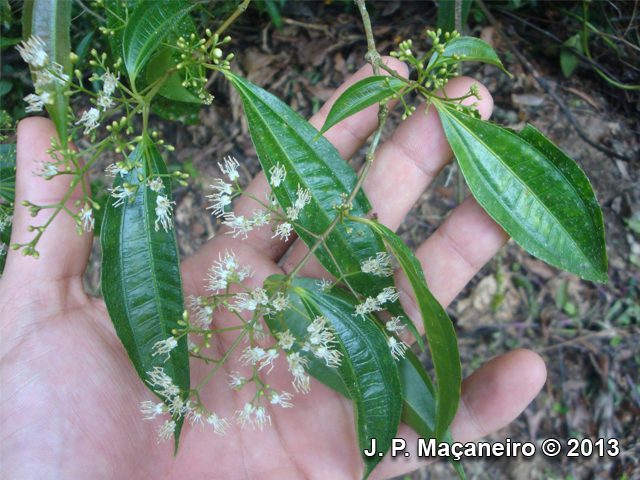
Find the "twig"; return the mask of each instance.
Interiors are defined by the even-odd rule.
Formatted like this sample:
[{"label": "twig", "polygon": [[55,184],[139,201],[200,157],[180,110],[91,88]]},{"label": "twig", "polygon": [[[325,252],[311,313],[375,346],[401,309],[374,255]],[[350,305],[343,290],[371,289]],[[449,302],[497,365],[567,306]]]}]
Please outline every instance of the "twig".
[{"label": "twig", "polygon": [[76,1],[81,7],[84,11],[95,17],[101,21],[106,23],[107,21],[106,19],[90,9],[84,5],[84,3],[80,0],[76,0]]},{"label": "twig", "polygon": [[568,119],[580,137],[588,144],[594,148],[612,157],[631,162],[631,159],[614,151],[593,142],[581,129],[570,110],[566,106],[560,97],[556,94],[525,57],[521,54],[507,37],[498,24],[495,18],[487,8],[483,0],[475,0],[489,21],[517,58],[529,72],[539,86],[556,102]]},{"label": "twig", "polygon": [[236,18],[245,12],[251,0],[244,0],[237,8],[235,12],[216,30],[215,34],[220,35],[224,32],[229,25],[234,22]]},{"label": "twig", "polygon": [[288,24],[297,26],[309,29],[323,31],[325,35],[330,36],[329,28],[323,25],[309,24],[282,17],[282,22]]},{"label": "twig", "polygon": [[614,329],[605,330],[584,335],[578,337],[570,340],[565,341],[555,345],[553,345],[536,350],[537,353],[541,353],[560,348],[573,345],[573,344],[580,343],[586,340],[596,338],[611,336],[617,333],[622,334],[626,334],[629,328],[612,328]]}]

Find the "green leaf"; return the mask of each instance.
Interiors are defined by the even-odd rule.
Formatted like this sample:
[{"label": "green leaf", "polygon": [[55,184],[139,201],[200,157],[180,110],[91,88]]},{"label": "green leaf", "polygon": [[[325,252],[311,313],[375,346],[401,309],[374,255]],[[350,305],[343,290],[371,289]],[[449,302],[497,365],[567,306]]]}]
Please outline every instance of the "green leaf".
[{"label": "green leaf", "polygon": [[92,31],[85,35],[78,45],[75,52],[78,57],[78,64],[84,60],[88,53],[91,47],[94,35],[94,31]]},{"label": "green leaf", "polygon": [[[359,446],[365,466],[365,473],[363,478],[367,478],[391,446],[391,441],[396,435],[400,420],[402,403],[401,386],[397,368],[385,336],[373,321],[364,321],[355,314],[355,308],[350,303],[312,292],[300,287],[294,287],[294,291],[299,295],[311,318],[322,316],[326,317],[337,332],[336,337],[344,354],[337,369],[354,404]],[[363,450],[370,450],[372,438],[377,440],[376,453],[371,457],[365,456]]]},{"label": "green leaf", "polygon": [[429,63],[426,71],[438,70],[446,61],[450,66],[454,54],[461,56],[466,54],[466,58],[456,61],[458,63],[464,61],[478,61],[494,65],[500,68],[510,76],[512,76],[505,68],[492,47],[481,39],[473,37],[460,37],[448,42],[442,55],[434,53]]},{"label": "green leaf", "polygon": [[[63,74],[70,76],[72,72],[72,68],[69,56],[70,52],[70,36],[71,8],[72,2],[68,1],[36,0],[25,0],[23,11],[23,37],[28,40],[31,36],[38,36],[45,44],[45,48],[50,64],[55,62],[61,65]],[[68,138],[67,113],[68,113],[69,97],[64,96],[65,86],[54,81],[55,88],[54,97],[54,103],[45,105],[55,125],[61,147],[66,149]]]},{"label": "green leaf", "polygon": [[16,169],[16,143],[11,144],[0,144],[0,196],[10,203],[15,202],[15,191]]},{"label": "green leaf", "polygon": [[[456,0],[440,0],[438,7],[438,12],[437,27],[441,29],[444,32],[453,32],[456,28]],[[461,30],[465,26],[467,17],[471,6],[472,0],[459,0],[460,10]]]},{"label": "green leaf", "polygon": [[[163,159],[148,137],[138,145],[131,158],[133,162],[141,162],[145,167],[133,170],[123,177],[117,176],[114,182],[114,189],[126,182],[140,186],[132,201],[115,207],[112,197],[107,203],[102,228],[101,240],[103,252],[102,269],[102,291],[107,309],[116,331],[139,376],[150,389],[147,372],[152,371],[154,367],[162,367],[164,371],[183,392],[190,388],[189,364],[186,337],[181,338],[166,362],[165,355],[153,355],[153,344],[173,336],[172,329],[179,328],[177,322],[181,317],[184,310],[184,302],[176,237],[173,229],[166,232],[161,228],[155,232],[155,212],[157,193],[138,181],[138,172],[146,176],[168,175]],[[176,452],[183,420],[183,416],[176,422],[175,439]],[[170,198],[170,184],[168,178],[163,176],[164,194]]]},{"label": "green leaf", "polygon": [[181,20],[198,5],[182,0],[176,0],[169,2],[161,2],[153,0],[144,0],[139,2],[130,17],[123,36],[123,59],[131,80],[133,82],[161,43],[173,29],[180,25]]},{"label": "green leaf", "polygon": [[174,121],[179,121],[186,124],[193,125],[198,124],[199,112],[201,107],[199,104],[182,102],[171,100],[159,94],[154,97],[154,101],[151,106],[152,111],[166,119]]},{"label": "green leaf", "polygon": [[582,43],[580,34],[576,34],[568,39],[564,44],[560,52],[560,63],[563,74],[566,79],[570,77],[579,65],[580,59],[571,49],[565,47],[573,47],[582,52]]},{"label": "green leaf", "polygon": [[[311,248],[316,242],[317,236],[323,235],[338,214],[332,205],[341,203],[341,194],[349,195],[356,185],[357,177],[352,167],[342,160],[334,146],[323,137],[313,142],[319,132],[289,107],[277,98],[259,87],[225,70],[224,73],[238,92],[244,105],[252,139],[262,166],[268,179],[272,179],[270,169],[278,164],[286,169],[286,179],[273,190],[282,209],[292,207],[297,198],[298,188],[309,189],[312,200],[300,213],[294,227],[299,237]],[[357,292],[366,297],[376,297],[384,288],[394,286],[392,277],[379,277],[361,272],[361,263],[379,252],[385,252],[384,243],[364,225],[355,224],[349,232],[343,224],[338,224],[327,237],[325,242],[315,252],[317,258],[333,276],[347,282]],[[354,199],[351,213],[356,216],[363,216],[373,208],[361,189]],[[419,342],[420,338],[414,325],[409,326]],[[396,312],[402,307],[395,305]]]},{"label": "green leaf", "polygon": [[282,29],[282,21],[279,8],[278,7],[273,0],[264,0],[265,5],[268,13],[271,19],[278,30]]},{"label": "green leaf", "polygon": [[421,314],[435,369],[438,388],[437,401],[439,407],[437,411],[435,427],[435,435],[438,440],[442,439],[444,434],[453,420],[458,407],[462,376],[456,335],[452,324],[446,312],[428,288],[421,265],[413,253],[404,243],[400,237],[386,227],[374,221],[362,219],[360,220],[371,227],[384,241],[397,259],[411,286],[417,306]]},{"label": "green leaf", "polygon": [[22,41],[22,39],[20,38],[10,38],[0,37],[0,50],[3,50],[11,46],[16,45]]},{"label": "green leaf", "polygon": [[[408,84],[393,77],[387,76],[371,76],[357,82],[345,90],[335,102],[330,111],[321,130],[314,139],[314,141],[332,127],[341,121],[378,102],[398,92]],[[390,83],[388,85],[384,84],[386,80]]]},{"label": "green leaf", "polygon": [[507,232],[520,245],[531,254],[553,265],[564,269],[585,279],[605,283],[608,278],[602,212],[587,177],[577,164],[530,125],[519,134],[457,112],[453,107],[435,101],[447,137],[473,195],[483,207]]},{"label": "green leaf", "polygon": [[[158,93],[167,99],[188,103],[204,104],[204,102],[194,93],[182,85],[182,79],[179,70],[167,80]],[[165,49],[149,62],[146,73],[148,83],[151,84],[163,76],[167,70],[174,67],[178,63],[178,59],[174,59],[174,49]]]}]

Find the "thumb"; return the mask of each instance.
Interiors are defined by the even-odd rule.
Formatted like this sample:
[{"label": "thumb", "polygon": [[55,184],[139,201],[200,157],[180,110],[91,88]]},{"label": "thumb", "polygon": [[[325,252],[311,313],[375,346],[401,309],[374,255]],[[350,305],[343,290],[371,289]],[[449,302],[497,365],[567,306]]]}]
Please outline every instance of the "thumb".
[{"label": "thumb", "polygon": [[[64,207],[74,214],[80,211],[83,205],[76,207],[73,202],[83,199],[83,189],[81,184],[77,185],[73,191],[69,193],[72,175],[59,175],[47,180],[40,176],[34,175],[40,167],[37,162],[53,162],[52,157],[45,152],[50,146],[52,137],[58,138],[54,125],[50,120],[39,117],[33,117],[21,121],[18,126],[16,170],[16,198],[11,240],[11,245],[17,244],[22,245],[28,244],[39,234],[38,230],[29,232],[28,227],[46,227],[35,248],[38,253],[37,258],[23,255],[22,250],[10,250],[7,256],[5,269],[2,277],[3,283],[8,284],[14,281],[21,283],[37,280],[66,280],[83,275],[87,265],[92,242],[92,232],[78,235],[76,220],[61,207],[42,208],[34,219],[31,215],[30,207],[21,205],[24,200],[38,206],[56,205],[64,202]],[[70,143],[69,148],[76,150],[76,146]],[[51,219],[57,211],[57,216]]]}]

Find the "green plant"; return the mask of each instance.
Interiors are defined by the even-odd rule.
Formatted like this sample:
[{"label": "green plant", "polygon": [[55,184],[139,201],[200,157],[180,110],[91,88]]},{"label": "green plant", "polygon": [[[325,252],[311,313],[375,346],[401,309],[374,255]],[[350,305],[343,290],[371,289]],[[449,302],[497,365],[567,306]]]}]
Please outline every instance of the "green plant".
[{"label": "green plant", "polygon": [[[416,111],[404,98],[413,91],[427,99],[428,110],[435,107],[470,188],[482,206],[522,246],[535,255],[590,280],[607,281],[601,211],[583,171],[531,126],[519,133],[482,121],[473,99],[482,100],[477,84],[461,97],[449,98],[444,89],[462,61],[481,61],[503,68],[495,52],[485,42],[453,33],[429,32],[432,45],[426,56],[415,58],[411,40],[402,41],[393,55],[413,68],[409,79],[381,62],[363,0],[357,2],[364,21],[373,75],[350,86],[336,102],[319,132],[276,97],[230,71],[233,56],[222,53],[230,39],[222,33],[248,6],[247,0],[214,32],[206,29],[201,39],[191,18],[202,6],[182,0],[168,2],[101,0],[95,6],[108,20],[102,30],[117,58],[92,50],[90,64],[105,72],[88,80],[103,82],[99,93],[84,87],[82,72],[74,68],[80,56],[69,51],[70,10],[67,2],[28,1],[23,19],[28,37],[18,48],[31,68],[37,91],[26,98],[32,111],[47,106],[61,140],[51,139],[51,162],[42,163],[37,174],[46,179],[68,174],[70,191],[61,202],[47,206],[24,202],[35,218],[45,208],[55,212],[44,224],[28,227],[36,234],[30,242],[10,246],[38,259],[37,243],[61,211],[74,217],[79,235],[96,227],[94,211],[105,211],[100,233],[103,249],[102,290],[107,309],[117,333],[139,376],[162,402],[143,402],[146,418],[168,417],[158,429],[161,439],[174,437],[176,452],[185,416],[195,423],[210,422],[217,433],[223,433],[229,422],[207,409],[200,396],[201,388],[215,375],[246,338],[249,342],[238,359],[251,375],[231,374],[232,389],[255,388],[255,394],[237,414],[239,423],[263,426],[271,421],[262,403],[290,406],[291,394],[273,389],[265,379],[278,355],[286,356],[296,392],[309,392],[309,374],[354,401],[356,430],[367,477],[388,451],[401,419],[423,436],[451,443],[450,427],[460,399],[461,368],[454,329],[445,311],[429,290],[419,261],[395,233],[368,215],[372,208],[362,186],[372,166],[392,101],[404,106],[404,120]],[[271,275],[261,287],[247,288],[244,283],[253,271],[228,250],[210,268],[207,283],[211,295],[189,298],[190,308],[186,310],[172,215],[171,183],[185,184],[188,173],[169,172],[159,151],[173,149],[148,127],[150,110],[166,118],[192,118],[211,98],[204,88],[209,70],[222,74],[241,97],[255,147],[272,192],[259,199],[240,186],[237,160],[228,157],[220,167],[227,178],[214,182],[211,207],[235,239],[270,225],[275,238],[287,239],[295,233],[309,249],[288,275]],[[357,175],[322,134],[343,119],[379,103],[378,123],[361,172]],[[398,300],[400,295],[392,275],[392,254],[398,262],[415,297],[433,359],[438,389],[399,334],[406,327],[422,349],[423,340]],[[115,179],[105,206],[94,199],[84,176],[106,147],[113,147],[123,158],[106,169]],[[225,211],[234,198],[244,195],[256,203],[252,218]],[[236,334],[227,352],[219,359],[207,356],[213,337]],[[68,109],[69,96],[85,94],[95,104],[78,119]],[[189,358],[213,365],[205,379],[192,389]],[[331,277],[327,280],[303,278],[299,275],[315,256]],[[236,318],[233,327],[210,328],[218,308]],[[93,145],[80,154],[70,148],[70,138],[83,132]],[[100,140],[96,131],[110,114],[121,117],[105,126],[107,134]],[[65,202],[77,187],[83,193],[71,209]],[[363,454],[375,437],[378,455]],[[139,132],[131,121],[137,114],[143,118]],[[378,316],[384,309],[392,315],[390,321]],[[461,463],[451,461],[462,477]]]}]

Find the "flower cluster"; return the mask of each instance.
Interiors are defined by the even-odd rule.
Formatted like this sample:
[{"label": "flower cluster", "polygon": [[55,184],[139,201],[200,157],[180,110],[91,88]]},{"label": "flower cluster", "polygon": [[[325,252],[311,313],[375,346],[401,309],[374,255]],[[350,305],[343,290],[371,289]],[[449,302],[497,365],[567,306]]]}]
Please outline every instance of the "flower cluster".
[{"label": "flower cluster", "polygon": [[303,189],[298,184],[297,198],[292,207],[287,207],[286,217],[292,220],[297,220],[300,212],[306,205],[310,203],[311,199],[311,194],[309,190]]},{"label": "flower cluster", "polygon": [[362,316],[363,318],[368,314],[373,312],[382,310],[381,305],[387,302],[387,301],[394,302],[399,298],[399,294],[394,287],[386,287],[376,298],[369,297],[362,303],[356,306],[356,313],[352,316]]},{"label": "flower cluster", "polygon": [[376,254],[376,257],[371,257],[363,262],[362,261],[361,268],[362,273],[370,273],[377,276],[385,277],[389,276],[393,274],[393,270],[391,266],[391,258],[389,254],[385,252],[380,252]]},{"label": "flower cluster", "polygon": [[155,212],[157,217],[155,221],[155,231],[157,232],[159,229],[159,221],[166,232],[172,227],[172,221],[170,217],[172,210],[172,206],[175,202],[170,201],[168,197],[164,195],[158,194],[156,201],[156,205]]},{"label": "flower cluster", "polygon": [[41,111],[44,105],[50,105],[55,103],[55,93],[57,88],[56,84],[65,86],[69,80],[69,76],[64,73],[61,65],[55,62],[51,63],[45,49],[46,45],[40,37],[33,35],[28,40],[22,42],[16,47],[23,60],[30,65],[35,79],[34,85],[36,89],[36,93],[28,95],[23,99],[30,104],[25,110],[29,112]]},{"label": "flower cluster", "polygon": [[149,378],[147,382],[154,388],[155,393],[165,398],[164,403],[155,403],[151,401],[142,401],[141,409],[145,420],[155,419],[158,415],[171,414],[171,418],[157,428],[159,441],[165,441],[171,438],[176,428],[176,422],[181,416],[186,414],[192,424],[200,423],[202,425],[205,421],[213,426],[215,433],[224,434],[228,425],[227,421],[218,417],[213,413],[206,413],[202,407],[191,401],[184,401],[179,387],[174,384],[172,378],[164,372],[163,368],[155,366],[152,371],[146,372]]},{"label": "flower cluster", "polygon": [[230,283],[241,282],[252,275],[251,269],[250,265],[240,267],[235,255],[231,252],[225,251],[224,258],[220,252],[218,261],[214,261],[212,266],[209,271],[208,278],[209,283],[207,289],[216,292],[221,289],[226,289]]},{"label": "flower cluster", "polygon": [[341,353],[337,350],[331,348],[330,344],[338,342],[335,339],[335,330],[331,325],[327,325],[328,319],[323,316],[318,316],[307,328],[309,335],[302,348],[303,351],[311,351],[316,357],[325,360],[328,367],[336,367],[340,365],[340,359]]}]

